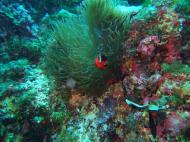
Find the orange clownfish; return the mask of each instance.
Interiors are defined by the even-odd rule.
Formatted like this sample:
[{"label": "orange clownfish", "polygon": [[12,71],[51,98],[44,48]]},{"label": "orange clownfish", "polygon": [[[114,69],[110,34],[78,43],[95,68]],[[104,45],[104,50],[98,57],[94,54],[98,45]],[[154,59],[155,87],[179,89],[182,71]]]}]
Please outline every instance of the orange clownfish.
[{"label": "orange clownfish", "polygon": [[96,67],[102,70],[105,70],[107,65],[107,57],[104,55],[100,54],[97,58],[96,56],[95,63]]}]

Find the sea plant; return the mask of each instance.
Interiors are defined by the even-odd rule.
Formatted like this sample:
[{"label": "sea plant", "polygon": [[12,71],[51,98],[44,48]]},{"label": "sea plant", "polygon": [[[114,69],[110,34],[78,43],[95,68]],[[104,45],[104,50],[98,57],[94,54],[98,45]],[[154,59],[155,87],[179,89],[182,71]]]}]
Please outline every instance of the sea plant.
[{"label": "sea plant", "polygon": [[189,74],[190,74],[190,67],[189,66],[184,64],[180,61],[175,61],[171,64],[165,64],[167,63],[162,64],[162,70],[165,72],[169,72],[177,75],[178,74],[182,73]]},{"label": "sea plant", "polygon": [[[129,25],[129,21],[128,16],[123,15],[121,11],[117,7],[118,2],[111,0],[85,0],[81,7],[82,15],[68,19],[59,21],[54,26],[52,34],[52,43],[49,45],[46,58],[47,72],[53,75],[57,84],[64,84],[67,80],[71,78],[75,80],[78,88],[83,91],[86,92],[94,93],[95,91],[101,93],[107,86],[107,82],[112,79],[113,80],[119,77],[119,70],[122,54],[122,43],[125,35],[127,31]],[[101,70],[96,67],[94,62],[96,57],[101,54],[106,56],[108,60],[108,64],[105,70]]]},{"label": "sea plant", "polygon": [[72,142],[76,142],[78,141],[74,138],[73,137],[67,130],[63,124],[62,130],[61,128],[60,132],[56,135],[55,141],[54,139],[53,142],[69,142],[67,141]]}]

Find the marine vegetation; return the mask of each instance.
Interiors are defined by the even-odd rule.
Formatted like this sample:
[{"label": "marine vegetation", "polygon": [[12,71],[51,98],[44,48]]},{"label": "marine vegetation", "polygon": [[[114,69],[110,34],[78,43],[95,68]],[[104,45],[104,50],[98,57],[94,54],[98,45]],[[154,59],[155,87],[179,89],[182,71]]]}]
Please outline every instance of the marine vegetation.
[{"label": "marine vegetation", "polygon": [[0,123],[0,142],[190,142],[190,137],[190,22],[190,0],[39,0],[0,0]]},{"label": "marine vegetation", "polygon": [[[52,42],[49,46],[47,55],[46,59],[48,68],[48,72],[53,75],[55,79],[58,84],[62,83],[66,83],[68,79],[73,78],[76,82],[76,87],[83,91],[87,93],[91,92],[97,94],[102,92],[107,86],[110,82],[119,79],[120,75],[120,66],[121,58],[123,53],[122,42],[129,26],[129,21],[128,17],[123,15],[117,7],[118,3],[114,1],[110,0],[88,0],[83,3],[81,7],[82,15],[64,20],[58,21],[55,23],[52,34]],[[96,68],[95,64],[95,60],[98,55],[102,55],[106,56],[108,62],[105,70],[100,69]]]}]

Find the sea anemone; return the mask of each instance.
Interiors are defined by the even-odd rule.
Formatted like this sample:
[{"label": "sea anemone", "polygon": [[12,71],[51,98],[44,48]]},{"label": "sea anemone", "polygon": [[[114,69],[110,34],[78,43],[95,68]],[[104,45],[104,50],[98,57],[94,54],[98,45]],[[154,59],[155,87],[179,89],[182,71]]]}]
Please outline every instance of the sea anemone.
[{"label": "sea anemone", "polygon": [[[129,22],[127,17],[118,12],[116,8],[116,3],[112,0],[86,0],[82,5],[82,15],[65,20],[57,21],[53,29],[52,35],[53,39],[52,43],[49,45],[46,58],[46,65],[48,73],[52,75],[55,79],[58,84],[65,84],[70,77],[76,81],[76,87],[85,92],[90,93],[94,93],[99,94],[106,89],[108,80],[118,78],[120,75],[120,64],[122,56],[123,51],[122,47],[122,43],[127,30],[126,30],[129,25]],[[94,62],[96,57],[100,54],[104,54],[108,60],[108,64],[105,70],[101,70],[96,67]]]}]

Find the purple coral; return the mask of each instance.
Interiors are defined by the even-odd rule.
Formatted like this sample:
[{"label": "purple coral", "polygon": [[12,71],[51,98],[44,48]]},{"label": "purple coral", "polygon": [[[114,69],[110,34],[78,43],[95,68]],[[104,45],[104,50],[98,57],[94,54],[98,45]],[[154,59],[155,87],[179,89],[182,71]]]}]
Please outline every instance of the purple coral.
[{"label": "purple coral", "polygon": [[141,41],[137,49],[137,51],[140,55],[144,57],[148,57],[152,56],[153,53],[156,48],[156,47],[160,41],[158,37],[159,36],[149,36],[147,37]]},{"label": "purple coral", "polygon": [[170,113],[164,121],[164,125],[162,126],[158,126],[157,131],[157,135],[160,136],[165,132],[163,131],[166,131],[170,133],[170,134],[174,136],[178,133],[181,133],[179,132],[183,129],[185,129],[186,125],[187,127],[190,122],[189,117],[190,119],[190,112],[170,112]]}]

